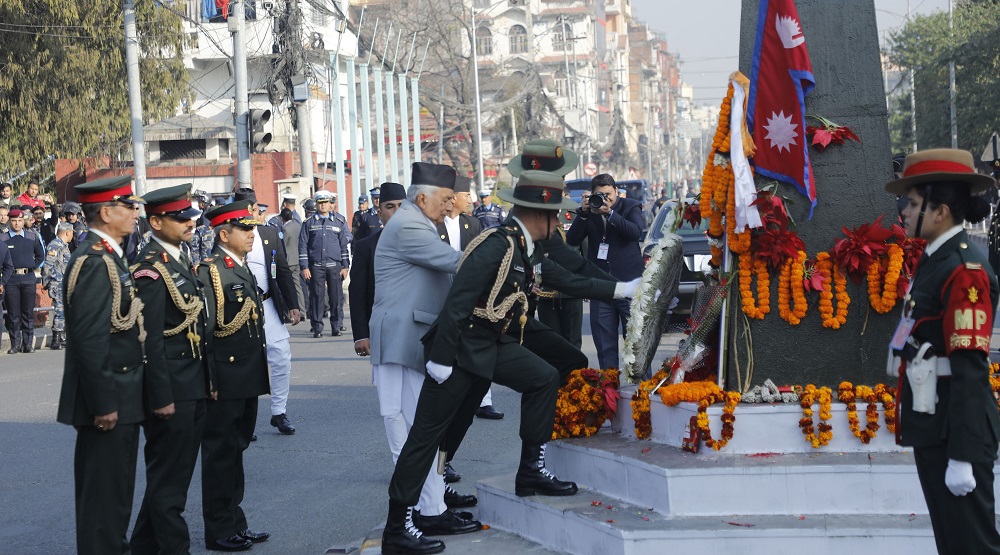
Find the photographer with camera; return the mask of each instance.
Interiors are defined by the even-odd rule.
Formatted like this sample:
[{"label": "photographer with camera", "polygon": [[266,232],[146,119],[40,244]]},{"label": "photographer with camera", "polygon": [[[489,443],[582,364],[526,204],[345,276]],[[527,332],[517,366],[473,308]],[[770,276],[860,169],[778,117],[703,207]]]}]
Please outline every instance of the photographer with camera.
[{"label": "photographer with camera", "polygon": [[[566,242],[572,246],[578,246],[588,239],[587,258],[619,281],[631,281],[640,277],[644,269],[644,264],[639,241],[644,225],[644,220],[641,203],[637,200],[620,197],[613,177],[607,173],[593,177],[590,196],[577,211],[577,216],[566,235]],[[591,330],[601,369],[619,368],[618,333],[624,334],[630,311],[630,302],[626,299],[610,302],[590,300],[590,318]]]}]

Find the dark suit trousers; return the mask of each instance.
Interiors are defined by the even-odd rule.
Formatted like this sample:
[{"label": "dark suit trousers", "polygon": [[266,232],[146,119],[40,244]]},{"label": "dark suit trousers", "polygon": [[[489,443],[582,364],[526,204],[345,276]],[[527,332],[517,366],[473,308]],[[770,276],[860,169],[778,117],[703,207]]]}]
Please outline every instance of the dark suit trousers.
[{"label": "dark suit trousers", "polygon": [[11,277],[5,289],[5,294],[7,306],[7,328],[11,333],[22,332],[31,333],[34,328],[34,312],[36,297],[36,276],[32,273],[24,275],[15,275]]},{"label": "dark suit trousers", "polygon": [[966,496],[954,496],[945,484],[945,474],[948,462],[945,445],[932,447],[914,447],[914,453],[918,474],[929,511],[938,551],[940,555],[1000,554],[1000,536],[996,528],[995,512],[993,463],[972,463],[976,488]]},{"label": "dark suit trousers", "polygon": [[323,318],[325,299],[329,299],[331,329],[339,330],[343,323],[343,313],[342,302],[343,294],[342,279],[340,275],[342,267],[338,265],[332,267],[314,266],[310,267],[311,274],[310,289],[311,304],[309,316],[312,331],[316,333],[323,333]]},{"label": "dark suit trousers", "polygon": [[[448,429],[453,423],[470,424],[490,381],[455,366],[451,376],[441,385],[429,377],[425,379],[417,405],[413,425],[396,464],[388,492],[392,500],[412,506],[417,503],[422,485],[443,441],[458,431]],[[559,381],[558,371],[542,359],[517,343],[498,343],[493,382],[506,386],[522,394],[520,436],[523,442],[531,444],[543,444],[551,439]]]},{"label": "dark suit trousers", "polygon": [[597,354],[600,369],[619,368],[618,336],[623,336],[626,328],[630,310],[630,301],[625,299],[609,302],[599,301],[591,299],[590,304],[590,315],[591,331]]},{"label": "dark suit trousers", "polygon": [[187,495],[196,463],[205,423],[206,400],[190,400],[186,401],[175,401],[175,414],[166,422],[148,412],[143,426],[146,442],[144,450],[146,465],[146,490],[131,539],[132,555],[183,554],[190,552],[190,538],[187,525],[182,515],[186,507]]},{"label": "dark suit trousers", "polygon": [[228,538],[248,528],[244,512],[240,506],[244,496],[244,478],[243,453],[248,447],[254,431],[258,409],[258,398],[209,401],[202,444],[202,468],[203,514],[206,541]]},{"label": "dark suit trousers", "polygon": [[583,299],[576,299],[554,298],[552,299],[539,299],[537,306],[538,320],[556,332],[578,350],[582,348]]},{"label": "dark suit trousers", "polygon": [[127,533],[132,509],[137,458],[139,424],[119,424],[108,432],[99,431],[95,426],[78,426],[74,462],[75,495],[76,501],[77,553],[81,555],[104,555],[129,552]]}]

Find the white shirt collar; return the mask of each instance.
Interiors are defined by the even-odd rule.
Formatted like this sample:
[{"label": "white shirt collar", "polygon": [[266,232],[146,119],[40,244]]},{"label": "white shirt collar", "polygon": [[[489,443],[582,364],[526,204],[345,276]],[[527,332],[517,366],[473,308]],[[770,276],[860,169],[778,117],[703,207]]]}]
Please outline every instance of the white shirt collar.
[{"label": "white shirt collar", "polygon": [[518,225],[521,228],[523,236],[525,237],[526,247],[526,251],[529,257],[532,256],[534,248],[532,239],[530,234],[521,220],[520,220],[515,216],[510,216]]},{"label": "white shirt collar", "polygon": [[236,263],[242,267],[244,267],[244,263],[243,258],[236,255],[224,247],[220,245],[220,249],[236,262]]},{"label": "white shirt collar", "polygon": [[114,239],[109,235],[95,228],[91,228],[90,231],[94,233],[103,239],[114,251],[120,258],[124,258],[124,254],[122,249],[118,241]]},{"label": "white shirt collar", "polygon": [[963,225],[956,225],[944,232],[932,242],[928,244],[924,252],[927,256],[931,256],[937,250],[946,242],[955,236],[963,230]]},{"label": "white shirt collar", "polygon": [[162,240],[153,233],[153,239],[163,247],[163,248],[174,260],[179,262],[181,259],[181,251],[179,247],[169,244]]}]

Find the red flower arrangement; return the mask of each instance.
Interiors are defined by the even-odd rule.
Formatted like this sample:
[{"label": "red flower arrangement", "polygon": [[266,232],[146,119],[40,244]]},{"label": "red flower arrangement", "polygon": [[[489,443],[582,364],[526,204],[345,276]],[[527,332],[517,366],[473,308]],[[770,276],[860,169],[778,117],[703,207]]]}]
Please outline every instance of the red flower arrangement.
[{"label": "red flower arrangement", "polygon": [[806,116],[812,118],[819,122],[819,127],[811,126],[807,126],[806,131],[807,136],[812,135],[812,144],[817,150],[821,151],[831,144],[843,144],[846,139],[854,140],[861,143],[860,139],[849,127],[837,124],[821,116],[814,115]]}]

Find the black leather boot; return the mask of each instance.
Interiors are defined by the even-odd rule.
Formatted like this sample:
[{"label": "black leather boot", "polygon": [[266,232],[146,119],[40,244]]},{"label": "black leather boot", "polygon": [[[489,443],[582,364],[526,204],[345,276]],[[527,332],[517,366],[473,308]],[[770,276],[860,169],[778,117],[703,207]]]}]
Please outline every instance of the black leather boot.
[{"label": "black leather boot", "polygon": [[22,331],[21,334],[21,345],[23,353],[31,353],[35,352],[34,345],[34,334],[33,330],[28,332]]},{"label": "black leather boot", "polygon": [[578,490],[577,483],[559,480],[545,468],[544,456],[545,444],[533,444],[523,443],[520,464],[515,480],[515,492],[517,496],[529,496],[537,494],[552,496],[567,496],[576,494]]},{"label": "black leather boot", "polygon": [[381,551],[383,555],[426,555],[439,553],[445,550],[445,545],[442,541],[429,539],[415,526],[412,516],[413,509],[390,499],[387,521],[383,534]]},{"label": "black leather boot", "polygon": [[8,351],[8,354],[13,354],[20,353],[21,349],[20,332],[11,331],[9,334],[11,342],[11,346]]},{"label": "black leather boot", "polygon": [[63,336],[64,332],[60,331],[52,331],[52,338],[50,346],[50,349],[55,350],[60,350],[64,348],[64,341]]}]

